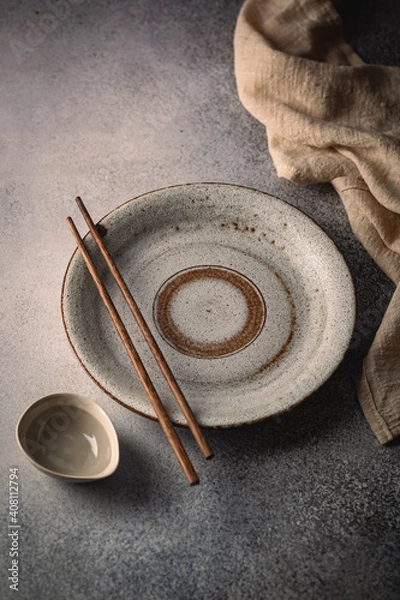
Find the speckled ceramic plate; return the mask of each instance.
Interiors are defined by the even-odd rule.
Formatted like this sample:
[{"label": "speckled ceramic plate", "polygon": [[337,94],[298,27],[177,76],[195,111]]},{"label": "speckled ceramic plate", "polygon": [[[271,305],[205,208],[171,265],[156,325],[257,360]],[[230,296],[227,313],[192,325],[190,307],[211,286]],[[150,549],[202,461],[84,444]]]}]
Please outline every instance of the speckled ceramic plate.
[{"label": "speckled ceramic plate", "polygon": [[[350,341],[355,320],[355,299],[352,279],[344,260],[335,245],[314,221],[292,206],[267,194],[243,187],[212,183],[182,185],[152,192],[123,204],[101,220],[106,242],[198,419],[203,426],[228,427],[257,421],[289,409],[314,392],[334,371],[342,359]],[[62,294],[62,315],[67,335],[80,362],[101,388],[128,408],[152,419],[154,414],[80,256],[76,251],[72,257],[65,275]],[[86,236],[88,247],[146,365],[173,422],[185,424],[174,400],[101,258],[91,238]]]}]

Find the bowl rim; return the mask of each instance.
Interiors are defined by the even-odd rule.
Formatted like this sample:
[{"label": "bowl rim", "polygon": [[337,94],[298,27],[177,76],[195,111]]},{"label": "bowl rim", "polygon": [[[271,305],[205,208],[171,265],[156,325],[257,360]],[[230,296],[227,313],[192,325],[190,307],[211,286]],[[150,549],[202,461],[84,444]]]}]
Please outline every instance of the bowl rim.
[{"label": "bowl rim", "polygon": [[[117,469],[120,457],[118,436],[115,428],[110,418],[103,408],[90,398],[78,393],[61,391],[42,396],[29,404],[24,410],[18,419],[15,429],[15,435],[18,446],[24,455],[36,468],[49,475],[59,478],[72,481],[93,481],[107,477],[113,473]],[[28,426],[36,416],[40,415],[45,405],[57,407],[57,400],[64,399],[64,402],[59,402],[58,407],[67,406],[71,407],[80,405],[85,406],[90,409],[90,414],[102,424],[107,434],[110,444],[111,451],[109,461],[102,471],[95,475],[84,475],[63,473],[46,467],[35,459],[24,445],[23,441],[24,435]]]}]

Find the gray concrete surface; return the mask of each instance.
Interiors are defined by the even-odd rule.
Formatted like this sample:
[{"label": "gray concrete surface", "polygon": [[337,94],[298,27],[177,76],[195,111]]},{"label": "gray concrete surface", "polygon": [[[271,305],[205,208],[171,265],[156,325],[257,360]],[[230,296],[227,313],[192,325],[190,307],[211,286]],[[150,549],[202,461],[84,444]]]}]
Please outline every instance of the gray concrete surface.
[{"label": "gray concrete surface", "polygon": [[[382,448],[374,437],[358,405],[355,388],[360,366],[394,288],[352,235],[341,202],[329,185],[300,188],[276,177],[262,126],[246,113],[237,98],[233,69],[232,35],[241,0],[153,0],[36,0],[4,0],[1,6],[0,100],[1,320],[1,499],[0,597],[28,600],[204,600],[395,600],[400,598],[400,449],[397,443]],[[354,274],[359,310],[354,340],[340,368],[317,393],[286,415],[256,425],[207,433],[216,455],[211,462],[202,462],[186,429],[180,433],[199,473],[202,484],[191,489],[185,482],[157,424],[131,413],[102,393],[78,364],[63,331],[60,308],[61,282],[75,244],[64,221],[69,213],[81,223],[73,198],[79,193],[98,219],[127,199],[159,187],[195,181],[216,181],[251,186],[279,196],[312,216],[338,244]],[[113,419],[121,442],[121,464],[113,477],[92,485],[67,485],[42,475],[25,460],[14,441],[14,428],[21,411],[37,397],[59,390],[80,392],[95,399]],[[398,2],[368,0],[343,7],[348,38],[366,61],[400,66]],[[10,590],[9,475],[11,467],[19,470],[19,592]]]}]

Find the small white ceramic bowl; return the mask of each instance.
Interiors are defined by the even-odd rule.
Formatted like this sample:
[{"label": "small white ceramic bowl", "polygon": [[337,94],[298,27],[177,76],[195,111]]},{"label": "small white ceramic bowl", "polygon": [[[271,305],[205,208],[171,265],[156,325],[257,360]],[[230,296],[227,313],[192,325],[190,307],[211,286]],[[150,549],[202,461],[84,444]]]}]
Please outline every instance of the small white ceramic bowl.
[{"label": "small white ceramic bowl", "polygon": [[119,461],[119,445],[117,435],[113,425],[106,413],[93,401],[83,396],[71,393],[57,393],[38,399],[24,411],[16,426],[16,439],[23,453],[36,467],[47,474],[74,482],[87,482],[104,478],[112,474],[117,468]]}]

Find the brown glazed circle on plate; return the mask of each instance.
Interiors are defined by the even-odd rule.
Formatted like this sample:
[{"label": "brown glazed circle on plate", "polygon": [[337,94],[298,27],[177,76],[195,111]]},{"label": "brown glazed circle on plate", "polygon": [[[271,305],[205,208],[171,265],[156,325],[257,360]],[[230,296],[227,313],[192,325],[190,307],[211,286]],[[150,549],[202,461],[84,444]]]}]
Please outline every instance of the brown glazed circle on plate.
[{"label": "brown glazed circle on plate", "polygon": [[[153,312],[155,321],[162,337],[173,347],[181,353],[200,358],[214,359],[231,355],[250,345],[260,333],[264,325],[266,317],[266,309],[264,299],[255,284],[242,274],[226,267],[210,265],[192,267],[176,273],[163,284],[156,295]],[[185,316],[177,315],[174,306],[185,291],[187,308],[190,318],[199,328],[190,335],[187,330]],[[220,332],[207,328],[212,316],[220,322],[215,324],[217,329],[223,327]],[[211,293],[214,282],[219,288],[220,299]],[[234,307],[242,314],[234,313]],[[221,305],[225,302],[226,310]],[[181,323],[178,317],[182,317]]]}]

